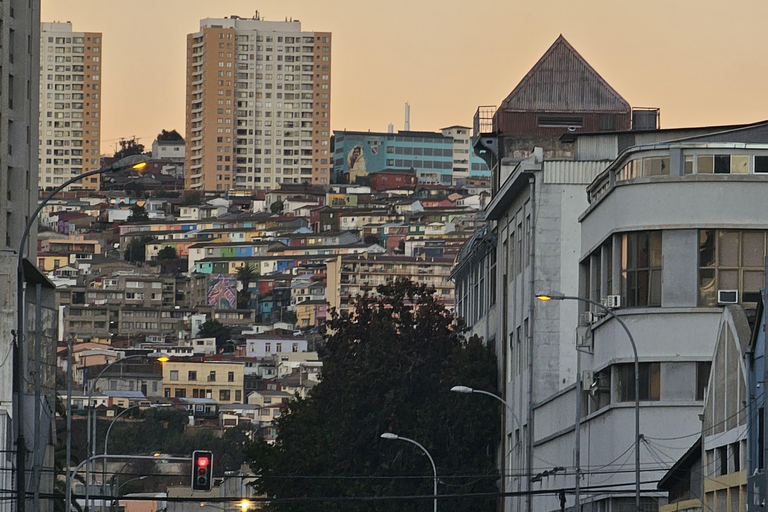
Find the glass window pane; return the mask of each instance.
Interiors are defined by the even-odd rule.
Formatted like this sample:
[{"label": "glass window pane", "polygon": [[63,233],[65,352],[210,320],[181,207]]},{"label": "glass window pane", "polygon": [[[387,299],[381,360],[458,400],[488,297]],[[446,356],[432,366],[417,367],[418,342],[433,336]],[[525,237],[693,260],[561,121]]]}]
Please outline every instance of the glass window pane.
[{"label": "glass window pane", "polygon": [[718,266],[734,267],[738,267],[739,263],[739,232],[733,231],[719,231],[718,250]]},{"label": "glass window pane", "polygon": [[730,172],[730,155],[714,155],[714,173],[719,174],[726,174]]},{"label": "glass window pane", "polygon": [[649,234],[646,232],[642,232],[637,234],[637,245],[638,253],[637,268],[648,268],[650,260]]},{"label": "glass window pane", "polygon": [[715,269],[704,268],[699,270],[699,306],[710,306],[716,304],[715,275]]},{"label": "glass window pane", "polygon": [[700,240],[699,257],[699,267],[709,267],[715,265],[715,230],[700,230],[699,236]]},{"label": "glass window pane", "polygon": [[685,159],[684,170],[684,174],[692,174],[693,172],[693,156],[686,156]]},{"label": "glass window pane", "polygon": [[648,373],[649,387],[649,393],[648,400],[660,400],[660,363],[648,363],[649,369]]},{"label": "glass window pane", "polygon": [[718,277],[718,289],[723,290],[736,290],[739,288],[738,283],[738,270],[720,270]]},{"label": "glass window pane", "polygon": [[713,173],[714,169],[714,161],[712,155],[703,155],[697,157],[697,174],[709,174]]},{"label": "glass window pane", "polygon": [[743,290],[745,293],[750,292],[759,292],[760,288],[764,286],[764,271],[759,271],[743,271]]},{"label": "glass window pane", "polygon": [[662,235],[660,231],[655,231],[650,233],[650,266],[656,268],[660,268],[662,265]]},{"label": "glass window pane", "polygon": [[764,249],[764,233],[759,231],[745,231],[742,235],[742,265],[745,267],[764,267],[764,258],[765,254]]},{"label": "glass window pane", "polygon": [[731,155],[731,173],[738,174],[744,174],[748,173],[749,169],[749,155]]},{"label": "glass window pane", "polygon": [[649,304],[649,271],[647,270],[637,271],[637,306],[645,306]]},{"label": "glass window pane", "polygon": [[768,156],[754,156],[754,173],[764,173],[768,172]]},{"label": "glass window pane", "polygon": [[649,303],[650,306],[661,306],[661,270],[651,270],[650,292]]}]

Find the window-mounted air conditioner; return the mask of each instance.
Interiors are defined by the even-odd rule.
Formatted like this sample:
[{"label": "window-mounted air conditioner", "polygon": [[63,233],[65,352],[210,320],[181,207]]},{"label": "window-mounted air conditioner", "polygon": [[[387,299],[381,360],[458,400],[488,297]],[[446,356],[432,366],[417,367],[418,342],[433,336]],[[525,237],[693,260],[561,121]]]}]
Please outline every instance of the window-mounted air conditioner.
[{"label": "window-mounted air conditioner", "polygon": [[738,290],[718,290],[718,304],[734,304],[738,303]]},{"label": "window-mounted air conditioner", "polygon": [[621,295],[609,295],[604,298],[603,305],[607,308],[616,309],[621,307]]},{"label": "window-mounted air conditioner", "polygon": [[595,316],[592,312],[588,311],[584,312],[582,312],[579,317],[580,321],[579,320],[579,325],[584,326],[588,326],[595,322],[596,320]]}]

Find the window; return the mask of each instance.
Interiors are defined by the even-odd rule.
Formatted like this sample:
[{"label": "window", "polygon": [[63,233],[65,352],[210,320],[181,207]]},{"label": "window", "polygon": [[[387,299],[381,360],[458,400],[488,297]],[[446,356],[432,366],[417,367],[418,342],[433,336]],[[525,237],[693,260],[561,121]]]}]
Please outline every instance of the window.
[{"label": "window", "polygon": [[176,370],[171,370],[169,376],[170,380],[173,381],[178,381],[178,371]]},{"label": "window", "polygon": [[[656,401],[660,400],[660,363],[640,363],[639,368],[640,400],[652,401]],[[635,401],[635,384],[634,363],[617,364],[617,395],[620,402]]]},{"label": "window", "polygon": [[216,380],[216,372],[214,371],[210,371],[208,378],[208,381],[211,382],[215,382]]},{"label": "window", "polygon": [[744,174],[749,172],[749,155],[729,155],[698,155],[696,173],[699,174]]},{"label": "window", "polygon": [[754,156],[754,173],[768,173],[768,156]]},{"label": "window", "polygon": [[265,352],[267,352],[267,353],[271,351],[271,343],[265,343]]},{"label": "window", "polygon": [[757,302],[760,290],[764,282],[765,232],[754,230],[737,231],[721,230],[699,230],[699,306],[716,306],[718,299],[718,290],[737,290],[740,302],[751,303]]},{"label": "window", "polygon": [[281,351],[282,353],[282,343],[276,343],[276,352],[280,353]]},{"label": "window", "polygon": [[239,390],[235,390],[235,400],[236,402],[240,402],[242,399],[242,392]]},{"label": "window", "polygon": [[661,306],[662,237],[660,231],[642,231],[633,233],[627,233],[622,236],[622,248],[621,289],[622,299],[627,307]]},{"label": "window", "polygon": [[669,157],[654,157],[650,158],[646,158],[642,159],[643,171],[643,176],[648,176],[669,175]]},{"label": "window", "polygon": [[234,372],[228,372],[228,382],[234,382]]},{"label": "window", "polygon": [[230,390],[219,390],[219,401],[230,401]]},{"label": "window", "polygon": [[195,371],[188,371],[188,380],[191,381],[196,381],[197,379],[197,372]]},{"label": "window", "polygon": [[696,400],[700,401],[704,400],[711,368],[711,364],[710,360],[705,362],[697,362],[696,375]]},{"label": "window", "polygon": [[186,396],[186,389],[182,388],[175,388],[175,395],[173,395],[177,398],[185,398]]}]

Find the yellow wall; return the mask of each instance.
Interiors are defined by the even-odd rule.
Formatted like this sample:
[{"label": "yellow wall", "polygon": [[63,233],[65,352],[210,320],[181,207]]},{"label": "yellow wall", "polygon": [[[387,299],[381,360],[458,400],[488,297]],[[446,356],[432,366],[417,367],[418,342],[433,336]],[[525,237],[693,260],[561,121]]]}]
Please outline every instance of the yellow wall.
[{"label": "yellow wall", "polygon": [[[177,397],[177,390],[184,390],[185,398],[194,398],[194,390],[204,390],[202,398],[206,398],[207,391],[211,391],[211,398],[221,403],[241,403],[246,399],[242,396],[243,388],[244,363],[222,362],[176,361],[169,361],[163,364],[163,384],[164,396]],[[220,391],[229,391],[229,399],[221,397]],[[196,372],[196,380],[189,380],[190,372]],[[215,371],[215,380],[209,380],[210,373]],[[172,372],[176,372],[177,380],[171,380]],[[229,379],[229,372],[233,373],[232,380]]]}]

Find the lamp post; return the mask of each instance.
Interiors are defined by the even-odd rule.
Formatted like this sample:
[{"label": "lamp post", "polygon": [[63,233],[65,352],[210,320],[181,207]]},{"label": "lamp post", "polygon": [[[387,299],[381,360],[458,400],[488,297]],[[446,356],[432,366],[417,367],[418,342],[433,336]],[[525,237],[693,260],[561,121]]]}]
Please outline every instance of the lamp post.
[{"label": "lamp post", "polygon": [[[626,333],[632,347],[634,359],[634,381],[635,401],[634,405],[635,413],[635,509],[639,512],[640,508],[640,454],[639,450],[640,436],[640,407],[639,403],[640,385],[640,380],[639,361],[637,347],[634,339],[630,331],[623,320],[615,314],[614,310],[605,306],[599,302],[587,298],[576,296],[569,296],[556,292],[536,294],[536,298],[543,301],[554,300],[572,300],[579,301],[593,305],[599,308],[603,311],[610,317],[616,320]],[[579,497],[580,484],[579,479],[580,461],[577,461],[577,477],[575,489],[576,491],[576,507],[578,511],[580,495]],[[580,420],[575,427],[580,430]],[[580,417],[580,411],[577,411],[577,417]],[[578,388],[577,393],[582,392]],[[580,432],[577,431],[577,437]],[[581,376],[578,377],[580,382]]]},{"label": "lamp post", "polygon": [[437,470],[433,458],[423,445],[412,439],[404,437],[391,433],[384,433],[379,436],[383,439],[396,440],[400,440],[408,442],[415,445],[421,449],[428,458],[432,466],[434,478],[433,483],[433,512],[437,512],[438,481]]},{"label": "lamp post", "polygon": [[513,419],[519,428],[520,426],[520,422],[511,406],[501,397],[493,393],[486,391],[482,390],[478,390],[467,386],[458,385],[452,387],[449,391],[466,394],[471,394],[473,393],[486,395],[492,397],[501,402],[510,413]]},{"label": "lamp post", "polygon": [[113,418],[109,426],[105,435],[104,444],[104,454],[105,458],[102,467],[102,485],[104,486],[101,493],[104,493],[106,489],[106,457],[108,454],[108,442],[110,433],[112,428],[118,419],[124,414],[131,410],[137,409],[141,406],[135,405],[124,409]]},{"label": "lamp post", "polygon": [[[24,259],[24,249],[31,230],[36,224],[38,215],[48,202],[56,195],[70,185],[91,176],[130,167],[137,170],[144,169],[149,158],[144,155],[132,155],[118,161],[111,165],[72,177],[54,190],[40,202],[29,218],[21,237],[17,254],[17,327],[14,335],[16,343],[13,360],[14,368],[14,380],[13,387],[17,395],[13,403],[13,424],[16,431],[16,470],[17,512],[24,512],[26,503],[26,444],[21,417],[25,415],[23,400],[25,376],[24,366],[25,324],[25,288],[23,263]],[[35,403],[39,403],[41,399],[41,389],[38,378],[35,382]],[[37,439],[35,446],[37,450],[42,450]],[[32,460],[38,460],[36,452]],[[35,417],[34,421],[39,422],[41,418]],[[34,482],[35,487],[39,487],[39,482]],[[35,354],[38,360],[39,354]]]},{"label": "lamp post", "polygon": [[[517,426],[518,429],[521,428],[520,422],[511,406],[501,397],[493,393],[483,390],[479,390],[466,386],[458,385],[452,387],[449,391],[465,394],[481,394],[489,396],[501,402],[509,412]],[[503,489],[506,490],[506,484],[507,478],[503,475]],[[510,448],[509,452],[502,452],[505,458],[513,451]],[[506,438],[506,433],[504,433],[502,439]]]},{"label": "lamp post", "polygon": [[[95,458],[96,442],[96,415],[93,413],[93,425],[91,425],[91,407],[93,392],[97,382],[108,369],[117,364],[122,363],[128,360],[147,357],[156,359],[161,362],[167,361],[168,357],[162,354],[157,353],[148,355],[142,354],[133,355],[117,359],[106,365],[94,379],[86,383],[88,390],[86,411],[87,425],[87,446],[90,447],[91,457],[86,459],[86,473],[85,478],[86,482],[85,491],[85,503],[87,508],[90,495],[89,483],[90,473],[90,465],[88,462],[91,458]],[[106,452],[104,461],[106,461]]]},{"label": "lamp post", "polygon": [[[114,511],[119,504],[120,490],[125,485],[134,481],[145,480],[150,475],[142,475],[144,476],[135,477],[128,480],[122,483],[117,486],[114,492],[114,496],[112,500],[110,510]],[[117,476],[118,476],[117,472],[113,477],[113,481],[112,485],[114,489],[114,483],[118,481]]]}]

